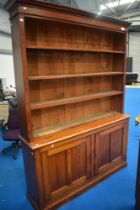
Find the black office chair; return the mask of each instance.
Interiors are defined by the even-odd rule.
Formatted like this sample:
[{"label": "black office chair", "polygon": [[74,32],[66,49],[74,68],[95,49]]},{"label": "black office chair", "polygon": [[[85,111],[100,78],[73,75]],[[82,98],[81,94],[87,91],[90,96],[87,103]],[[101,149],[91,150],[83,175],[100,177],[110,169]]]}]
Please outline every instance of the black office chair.
[{"label": "black office chair", "polygon": [[12,150],[13,152],[13,158],[16,159],[17,159],[17,155],[18,149],[21,145],[20,143],[19,136],[20,132],[19,127],[19,121],[18,110],[17,106],[14,107],[10,107],[9,109],[9,113],[8,120],[5,124],[3,120],[2,126],[3,140],[8,141],[12,141],[12,145],[9,147],[2,150],[2,153],[5,154],[10,151]]}]

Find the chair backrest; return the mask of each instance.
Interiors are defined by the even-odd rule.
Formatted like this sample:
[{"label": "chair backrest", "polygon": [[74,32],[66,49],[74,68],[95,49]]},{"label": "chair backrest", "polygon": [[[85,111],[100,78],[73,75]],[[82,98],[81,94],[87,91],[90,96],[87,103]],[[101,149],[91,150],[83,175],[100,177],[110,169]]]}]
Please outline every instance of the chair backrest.
[{"label": "chair backrest", "polygon": [[8,129],[19,129],[19,121],[18,108],[16,107],[14,108],[10,108],[9,111],[8,122],[7,120]]}]

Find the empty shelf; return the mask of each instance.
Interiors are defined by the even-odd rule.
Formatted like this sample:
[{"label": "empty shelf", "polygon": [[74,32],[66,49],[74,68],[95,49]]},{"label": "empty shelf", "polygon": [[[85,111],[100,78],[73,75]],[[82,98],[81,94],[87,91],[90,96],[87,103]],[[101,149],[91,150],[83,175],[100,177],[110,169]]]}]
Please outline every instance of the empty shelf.
[{"label": "empty shelf", "polygon": [[84,95],[73,97],[57,99],[43,102],[36,102],[31,104],[31,110],[43,109],[45,108],[58,106],[68,104],[76,103],[84,101],[106,97],[122,94],[122,91],[117,91],[113,90],[111,91],[103,92],[99,92],[91,94]]}]

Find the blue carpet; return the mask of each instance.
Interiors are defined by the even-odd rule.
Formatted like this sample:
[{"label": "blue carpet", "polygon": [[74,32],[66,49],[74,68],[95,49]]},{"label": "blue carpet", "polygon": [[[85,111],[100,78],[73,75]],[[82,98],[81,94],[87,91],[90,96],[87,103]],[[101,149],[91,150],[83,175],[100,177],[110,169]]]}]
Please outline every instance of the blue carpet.
[{"label": "blue carpet", "polygon": [[[70,202],[58,209],[61,210],[121,210],[134,210],[135,198],[135,186],[136,172],[138,149],[138,138],[140,135],[140,127],[135,127],[134,122],[135,116],[140,113],[139,105],[140,103],[140,89],[132,89],[130,88],[126,90],[125,109],[125,113],[130,114],[131,116],[129,133],[128,156],[128,166],[105,180],[81,195],[74,199]],[[11,154],[7,155],[0,155],[0,210],[33,210],[33,209],[26,198],[26,187],[22,156],[22,152],[20,150],[17,161],[12,159]],[[0,140],[0,151],[9,145],[9,143]]]}]

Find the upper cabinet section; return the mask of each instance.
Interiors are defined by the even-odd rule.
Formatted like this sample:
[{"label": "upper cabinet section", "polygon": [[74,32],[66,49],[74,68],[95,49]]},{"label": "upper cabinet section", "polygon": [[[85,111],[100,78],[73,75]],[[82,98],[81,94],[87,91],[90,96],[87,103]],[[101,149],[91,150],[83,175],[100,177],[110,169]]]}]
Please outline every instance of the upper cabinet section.
[{"label": "upper cabinet section", "polygon": [[22,124],[21,129],[21,136],[31,142],[48,135],[61,131],[72,128],[76,130],[81,124],[88,124],[92,121],[96,121],[100,118],[104,122],[106,117],[116,116],[123,112],[125,71],[126,41],[126,36],[128,23],[106,17],[98,16],[94,14],[79,10],[63,6],[56,5],[48,3],[43,0],[10,0],[5,7],[10,11],[14,57],[15,72],[18,102],[20,112],[20,116]]}]

